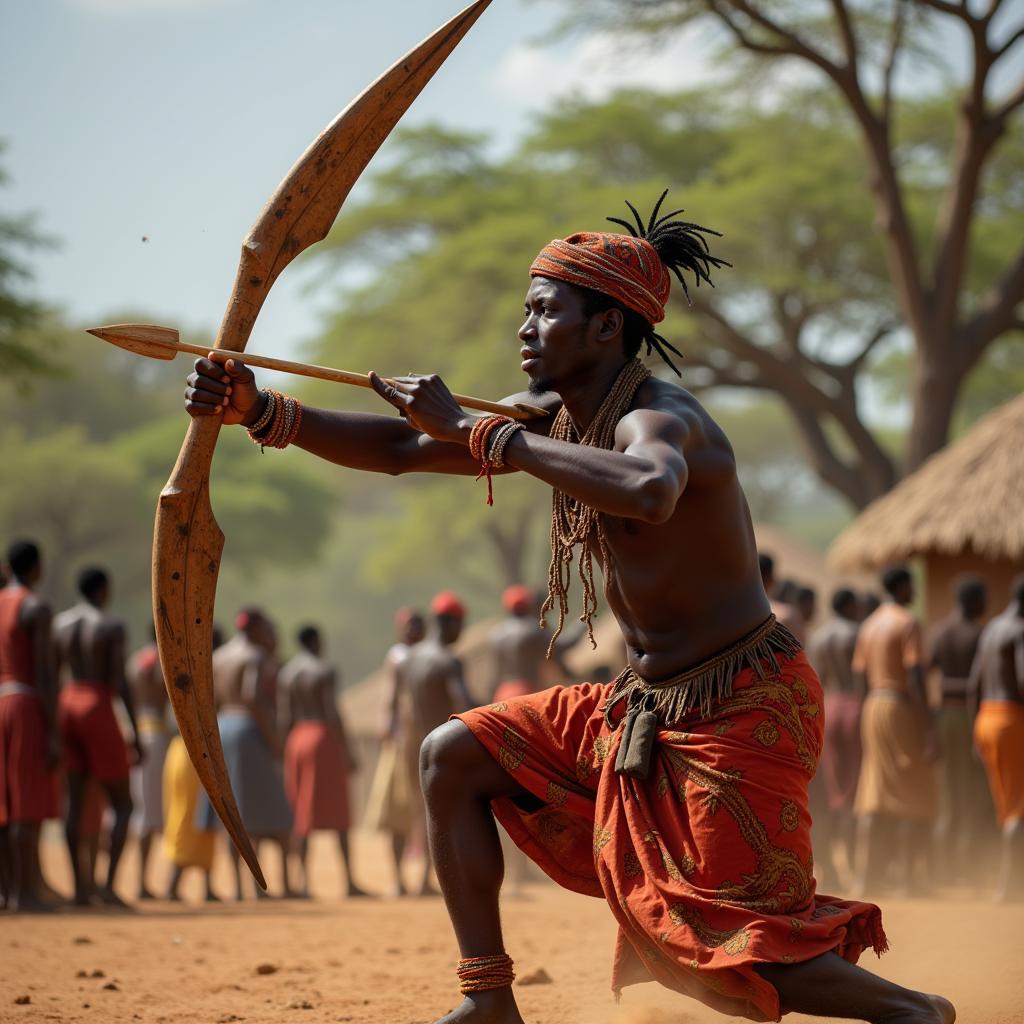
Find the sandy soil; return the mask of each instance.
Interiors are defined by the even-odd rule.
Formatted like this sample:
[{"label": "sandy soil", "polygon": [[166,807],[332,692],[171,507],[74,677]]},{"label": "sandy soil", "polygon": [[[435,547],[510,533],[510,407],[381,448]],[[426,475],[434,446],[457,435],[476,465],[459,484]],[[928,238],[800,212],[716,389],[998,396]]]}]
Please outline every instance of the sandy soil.
[{"label": "sandy soil", "polygon": [[[355,1024],[417,1024],[431,1021],[458,1002],[453,970],[456,953],[441,899],[342,900],[330,835],[314,839],[313,901],[264,900],[208,907],[198,903],[198,879],[187,880],[184,905],[155,901],[133,913],[68,911],[49,917],[0,917],[0,1021],[181,1022],[351,1022]],[[604,904],[539,881],[526,886],[522,898],[505,901],[506,938],[521,977],[543,967],[552,982],[515,988],[526,1020],[532,1024],[708,1024],[725,1018],[650,984],[629,989],[617,1008],[608,990],[614,929]],[[884,902],[891,952],[878,962],[870,955],[864,965],[902,983],[945,994],[957,1003],[961,1021],[973,1024],[1018,1024],[1024,1020],[1024,960],[1020,955],[1024,907],[1002,907],[954,893],[937,900]],[[356,876],[366,887],[382,893],[387,887],[387,849],[381,838],[356,834]],[[47,842],[47,870],[52,881],[67,889],[67,863],[59,842]],[[125,856],[125,893],[135,884],[137,859],[133,849]],[[267,855],[265,867],[273,885],[279,877],[279,865]],[[216,879],[221,891],[227,891],[225,864],[219,860]],[[159,864],[152,881],[161,885],[166,867]]]}]

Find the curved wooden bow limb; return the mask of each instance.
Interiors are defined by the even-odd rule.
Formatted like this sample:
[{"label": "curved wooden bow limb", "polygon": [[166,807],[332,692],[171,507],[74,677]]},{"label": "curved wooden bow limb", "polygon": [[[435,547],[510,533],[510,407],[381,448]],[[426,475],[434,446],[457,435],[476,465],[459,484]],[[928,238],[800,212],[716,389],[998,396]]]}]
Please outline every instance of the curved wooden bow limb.
[{"label": "curved wooden bow limb", "polygon": [[[224,537],[214,517],[209,498],[209,473],[221,421],[213,417],[191,419],[183,446],[157,506],[152,567],[154,620],[163,675],[183,740],[210,801],[259,885],[267,888],[254,849],[242,823],[225,764],[214,703],[212,664],[212,635],[215,594]],[[477,0],[392,66],[343,111],[308,148],[277,189],[243,243],[238,271],[215,346],[242,353],[270,287],[292,258],[327,234],[344,200],[364,168],[411,103],[491,1]]]}]

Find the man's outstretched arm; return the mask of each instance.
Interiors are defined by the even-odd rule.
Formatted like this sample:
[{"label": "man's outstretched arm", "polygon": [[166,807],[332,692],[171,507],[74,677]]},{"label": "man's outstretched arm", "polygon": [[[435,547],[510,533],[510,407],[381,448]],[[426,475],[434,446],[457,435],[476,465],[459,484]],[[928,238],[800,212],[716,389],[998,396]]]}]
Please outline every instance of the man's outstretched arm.
[{"label": "man's outstretched arm", "polygon": [[[399,416],[329,410],[303,406],[301,425],[294,444],[321,458],[349,468],[395,475],[410,472],[424,472],[476,475],[480,468],[464,445],[438,440],[416,429]],[[228,352],[211,352],[213,359],[199,358],[186,381],[185,408],[194,417],[220,415],[226,425],[255,423],[264,410],[265,398],[257,387],[252,371]],[[529,428],[547,434],[551,420],[533,421]],[[546,400],[529,397],[531,404],[551,405],[552,395]],[[470,425],[474,420],[459,409],[460,414]],[[528,399],[524,396],[513,396],[510,402]]]}]

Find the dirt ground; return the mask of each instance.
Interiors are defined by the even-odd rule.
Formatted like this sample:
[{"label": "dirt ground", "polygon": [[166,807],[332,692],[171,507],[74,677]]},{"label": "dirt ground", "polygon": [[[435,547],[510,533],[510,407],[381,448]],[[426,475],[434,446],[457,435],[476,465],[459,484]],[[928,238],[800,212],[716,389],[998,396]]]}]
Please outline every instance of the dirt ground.
[{"label": "dirt ground", "polygon": [[[331,835],[314,837],[313,900],[268,900],[207,906],[199,902],[199,879],[186,879],[184,904],[154,901],[133,912],[64,912],[48,917],[0,917],[0,1021],[177,1022],[350,1022],[354,1024],[418,1024],[432,1021],[459,1002],[454,977],[455,948],[441,898],[342,900]],[[522,897],[505,902],[506,941],[521,977],[543,968],[551,983],[515,986],[525,1019],[532,1024],[708,1024],[726,1018],[651,984],[627,989],[618,1008],[608,989],[615,927],[604,905],[537,880],[526,885]],[[937,900],[884,901],[885,921],[892,949],[880,962],[870,955],[862,963],[888,977],[953,999],[965,1024],[1018,1024],[1024,1020],[1024,907],[1002,907],[958,892]],[[382,838],[355,833],[356,878],[379,894],[388,888],[388,850]],[[67,861],[56,834],[45,845],[48,877],[64,891],[68,888]],[[126,896],[137,879],[137,857],[133,848],[127,854],[122,878]],[[214,884],[226,893],[228,873],[220,853]],[[280,868],[268,851],[264,867],[274,889]],[[156,864],[151,881],[162,886],[166,868]],[[792,1016],[794,1024],[812,1019]]]}]

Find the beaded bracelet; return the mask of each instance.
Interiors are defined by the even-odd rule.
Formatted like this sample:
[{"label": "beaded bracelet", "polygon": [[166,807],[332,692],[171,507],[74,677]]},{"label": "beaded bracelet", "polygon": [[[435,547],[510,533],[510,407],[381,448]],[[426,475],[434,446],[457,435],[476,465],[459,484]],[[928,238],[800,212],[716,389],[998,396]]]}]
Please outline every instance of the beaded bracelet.
[{"label": "beaded bracelet", "polygon": [[490,442],[496,431],[504,425],[517,422],[510,417],[499,414],[479,418],[470,432],[469,447],[471,456],[480,461],[481,467],[475,479],[485,478],[487,482],[487,497],[486,502],[488,506],[493,506],[492,463],[488,454]]},{"label": "beaded bracelet", "polygon": [[295,440],[301,421],[302,407],[298,401],[273,389],[266,389],[267,406],[259,419],[249,430],[250,439],[263,450],[268,446],[283,449]]},{"label": "beaded bracelet", "polygon": [[464,994],[487,991],[510,986],[515,978],[512,958],[503,953],[497,955],[460,959],[457,966],[457,973],[460,983],[460,991]]},{"label": "beaded bracelet", "polygon": [[493,468],[498,469],[504,467],[504,452],[511,438],[519,431],[524,429],[524,424],[515,421],[501,425],[494,433],[488,458]]}]

